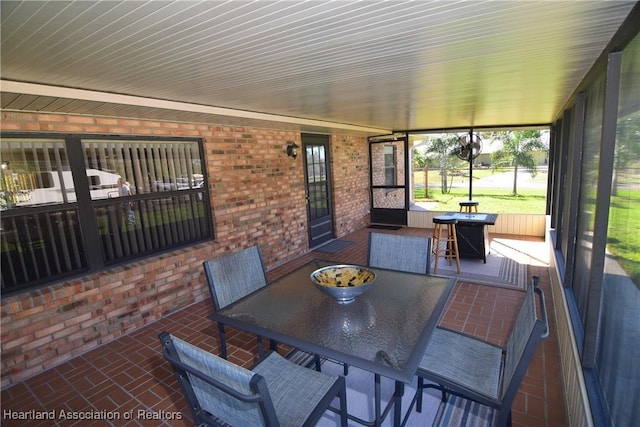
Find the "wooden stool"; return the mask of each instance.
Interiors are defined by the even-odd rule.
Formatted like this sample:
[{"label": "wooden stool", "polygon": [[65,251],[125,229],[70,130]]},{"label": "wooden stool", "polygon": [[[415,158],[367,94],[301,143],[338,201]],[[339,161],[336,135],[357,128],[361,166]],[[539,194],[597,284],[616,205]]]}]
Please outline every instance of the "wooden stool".
[{"label": "wooden stool", "polygon": [[[456,217],[443,215],[432,218],[435,225],[432,239],[433,247],[433,252],[435,255],[434,274],[437,274],[438,261],[439,257],[444,255],[445,258],[449,257],[449,265],[452,265],[452,258],[455,256],[457,268],[457,273],[460,274],[460,266],[456,227],[457,221]],[[442,238],[443,226],[446,226],[446,232],[445,241],[443,242]],[[441,254],[443,250],[445,254]]]},{"label": "wooden stool", "polygon": [[468,201],[463,201],[459,202],[460,209],[460,213],[461,212],[471,213],[471,207],[475,208],[475,211],[477,214],[478,210],[479,201],[470,200],[466,200]]}]

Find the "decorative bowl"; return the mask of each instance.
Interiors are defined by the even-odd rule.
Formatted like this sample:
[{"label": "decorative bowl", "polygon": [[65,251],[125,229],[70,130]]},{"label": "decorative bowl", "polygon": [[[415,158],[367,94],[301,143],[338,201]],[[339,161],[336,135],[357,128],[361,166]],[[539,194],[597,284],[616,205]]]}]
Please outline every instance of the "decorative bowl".
[{"label": "decorative bowl", "polygon": [[332,265],[315,270],[310,276],[313,283],[322,291],[336,299],[341,304],[347,304],[355,300],[355,297],[365,292],[376,279],[376,273],[366,267],[355,265]]}]

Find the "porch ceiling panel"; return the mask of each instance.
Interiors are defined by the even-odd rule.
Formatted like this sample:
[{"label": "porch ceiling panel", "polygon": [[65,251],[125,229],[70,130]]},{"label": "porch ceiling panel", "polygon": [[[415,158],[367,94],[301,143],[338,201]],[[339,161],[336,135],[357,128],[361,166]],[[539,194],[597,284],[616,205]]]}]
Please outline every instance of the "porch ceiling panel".
[{"label": "porch ceiling panel", "polygon": [[[89,97],[59,90],[53,97],[46,89],[12,93],[3,88],[2,108],[6,110],[130,116],[159,119],[207,122],[216,114],[227,115],[215,108],[241,110],[234,120],[245,125],[267,118],[251,116],[255,112],[298,119],[302,127],[321,129],[331,122],[365,130],[420,129],[550,122],[566,102],[634,6],[635,1],[338,1],[283,1],[148,1],[1,1],[1,76],[4,82],[17,82],[91,91]],[[116,94],[174,103],[145,104],[109,96]]]}]

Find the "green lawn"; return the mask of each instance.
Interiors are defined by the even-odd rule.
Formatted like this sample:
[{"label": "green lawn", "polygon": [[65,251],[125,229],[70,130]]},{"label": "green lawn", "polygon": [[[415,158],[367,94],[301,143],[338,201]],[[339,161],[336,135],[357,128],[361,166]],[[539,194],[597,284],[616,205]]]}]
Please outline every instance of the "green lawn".
[{"label": "green lawn", "polygon": [[[479,210],[497,213],[523,213],[544,214],[546,206],[546,193],[547,175],[546,171],[540,172],[533,177],[528,176],[527,184],[535,183],[539,188],[534,189],[519,187],[516,196],[512,195],[512,175],[503,171],[495,171],[491,169],[478,169],[473,171],[473,179],[472,198],[480,203]],[[429,170],[426,179],[423,171],[414,172],[414,183],[417,184],[414,193],[415,201],[438,202],[437,206],[431,209],[441,211],[458,211],[460,200],[468,200],[469,177],[468,170],[460,170],[448,180],[448,185],[453,185],[450,192],[443,194],[440,187],[441,183],[441,178],[439,170]],[[481,180],[491,177],[496,174],[500,174],[497,181],[501,188],[489,188],[479,185]],[[424,186],[427,182],[429,186],[429,194],[425,195]]]},{"label": "green lawn", "polygon": [[[507,170],[494,170],[490,168],[479,168],[473,170],[473,176],[474,182],[493,175],[511,171]],[[468,183],[469,169],[460,169],[456,171],[455,170],[453,178],[454,184],[461,184]],[[440,185],[441,180],[440,171],[438,168],[428,170],[427,177],[430,187],[434,185]],[[540,169],[533,178],[533,181],[542,185],[546,185],[548,176],[546,169]],[[421,171],[414,171],[413,173],[414,183],[425,183],[424,171],[420,170]],[[508,184],[511,184],[511,178],[509,178]]]},{"label": "green lawn", "polygon": [[640,233],[637,232],[637,228],[640,223],[640,211],[639,207],[640,197],[640,190],[634,190],[628,189],[619,191],[618,195],[612,197],[610,209],[607,245],[607,249],[611,252],[626,272],[636,284],[640,284],[640,245]]},{"label": "green lawn", "polygon": [[[517,196],[510,195],[503,190],[495,189],[479,189],[473,191],[473,199],[479,202],[479,211],[495,213],[523,213],[544,214],[546,205],[546,191],[536,190],[521,190]],[[438,202],[438,205],[431,209],[439,211],[459,211],[459,201],[468,200],[468,190],[458,189],[454,189],[449,193],[443,194],[438,190],[430,190],[430,198],[424,198],[424,189],[417,189],[415,192],[416,201],[434,202]]]}]

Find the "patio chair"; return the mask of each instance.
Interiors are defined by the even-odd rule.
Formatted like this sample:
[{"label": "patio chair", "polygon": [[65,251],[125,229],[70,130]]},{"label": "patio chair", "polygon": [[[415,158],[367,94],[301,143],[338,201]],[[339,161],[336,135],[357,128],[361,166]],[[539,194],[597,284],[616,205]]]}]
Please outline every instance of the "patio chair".
[{"label": "patio chair", "polygon": [[[544,295],[537,286],[539,278],[534,276],[532,285],[527,289],[525,298],[519,311],[505,348],[456,332],[436,327],[417,372],[418,380],[418,390],[413,403],[417,400],[416,411],[421,412],[423,389],[428,388],[435,388],[442,391],[442,401],[435,421],[438,425],[449,426],[456,417],[464,419],[478,417],[482,412],[485,421],[490,420],[497,426],[511,425],[511,406],[539,343],[549,335]],[[534,292],[539,295],[541,319],[537,318]],[[436,384],[424,384],[425,379]],[[453,398],[447,394],[458,396]]]},{"label": "patio chair", "polygon": [[[299,366],[272,352],[250,370],[246,369],[163,332],[160,336],[164,356],[171,364],[193,415],[194,424],[198,426],[314,426],[328,408],[339,413],[342,427],[347,427],[346,387],[344,378],[336,375],[329,375]],[[329,407],[335,396],[339,398],[340,406],[339,411]]]},{"label": "patio chair", "polygon": [[[266,276],[258,244],[226,256],[203,262],[204,269],[215,310],[218,311],[267,285]],[[220,337],[221,356],[226,359],[227,353],[225,329],[223,324],[217,323]],[[262,338],[258,337],[258,346],[259,354],[263,356]]]},{"label": "patio chair", "polygon": [[[227,256],[203,262],[205,273],[216,312],[267,285],[266,276],[258,244]],[[293,348],[286,358],[299,361],[303,366],[311,366],[307,361],[309,357],[313,358],[316,370],[320,370],[320,358],[316,355],[312,355]],[[218,323],[221,357],[227,358],[226,334],[223,324]],[[257,336],[258,354],[260,358],[264,355],[262,337]],[[270,347],[273,351],[277,349],[277,343],[271,339]]]},{"label": "patio chair", "polygon": [[427,237],[413,236],[409,236],[370,232],[369,237],[367,265],[371,267],[403,271],[424,274],[428,274],[430,265],[431,239]]}]

